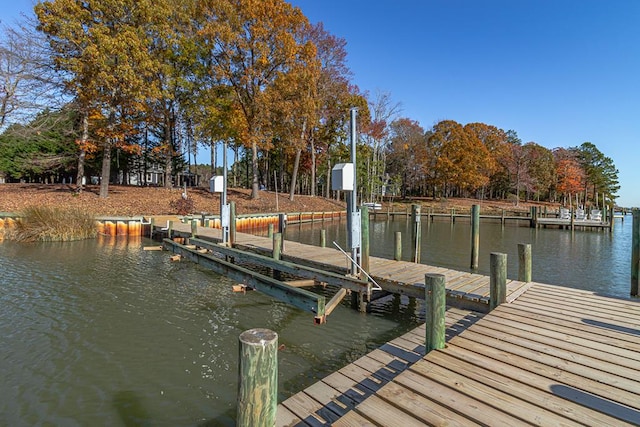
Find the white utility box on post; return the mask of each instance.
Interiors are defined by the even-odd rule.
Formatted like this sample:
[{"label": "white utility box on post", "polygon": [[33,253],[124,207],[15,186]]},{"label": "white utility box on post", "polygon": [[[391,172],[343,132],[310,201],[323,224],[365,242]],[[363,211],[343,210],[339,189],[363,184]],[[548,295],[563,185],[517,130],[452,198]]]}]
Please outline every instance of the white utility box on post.
[{"label": "white utility box on post", "polygon": [[222,193],[224,190],[224,177],[222,176],[214,176],[209,180],[210,186],[210,192]]},{"label": "white utility box on post", "polygon": [[337,191],[354,191],[354,167],[353,163],[340,163],[333,166],[332,171],[331,180],[332,190]]}]

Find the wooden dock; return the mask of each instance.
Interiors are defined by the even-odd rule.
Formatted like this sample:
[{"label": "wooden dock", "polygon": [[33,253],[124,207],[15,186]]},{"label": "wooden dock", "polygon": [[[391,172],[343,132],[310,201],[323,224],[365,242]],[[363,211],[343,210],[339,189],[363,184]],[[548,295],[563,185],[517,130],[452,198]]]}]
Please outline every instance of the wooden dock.
[{"label": "wooden dock", "polygon": [[489,425],[493,426],[538,425],[572,425],[607,426],[640,425],[640,301],[608,298],[589,292],[536,283],[511,303],[503,304],[485,316],[453,309],[447,311],[447,347],[424,356],[424,326],[388,343],[281,403],[278,408],[278,426],[356,426]]},{"label": "wooden dock", "polygon": [[[490,288],[490,280],[489,276],[403,261],[397,261],[371,256],[369,274],[384,291],[416,298],[425,299],[424,278],[427,273],[443,274],[447,282],[447,305],[483,312],[488,311]],[[339,250],[333,248],[314,246],[286,240],[282,253],[282,260],[305,266],[345,274],[349,271],[351,263]],[[270,256],[272,252],[273,242],[269,238],[241,233],[237,233],[234,248]],[[515,280],[507,280],[507,301],[511,301],[527,289],[530,284]],[[196,233],[199,238],[214,241],[221,241],[220,229],[198,227]],[[191,224],[177,223],[172,226],[174,235],[189,237],[192,233]]]}]

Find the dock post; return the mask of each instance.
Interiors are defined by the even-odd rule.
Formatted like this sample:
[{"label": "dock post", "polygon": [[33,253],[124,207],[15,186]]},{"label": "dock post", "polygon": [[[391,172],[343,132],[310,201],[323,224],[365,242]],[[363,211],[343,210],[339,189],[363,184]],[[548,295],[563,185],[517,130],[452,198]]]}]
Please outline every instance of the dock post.
[{"label": "dock post", "polygon": [[155,223],[155,219],[152,217],[151,216],[149,223],[149,228],[150,226],[149,233],[149,238],[153,238],[153,234]]},{"label": "dock post", "polygon": [[535,206],[531,206],[530,209],[530,218],[531,216],[530,223],[530,228],[536,228],[537,224],[537,214],[538,216],[537,207]]},{"label": "dock post", "polygon": [[320,247],[324,248],[325,246],[326,248],[326,228],[325,230],[324,228],[320,230]]},{"label": "dock post", "polygon": [[395,232],[394,251],[394,260],[399,261],[402,259],[402,234],[400,231]]},{"label": "dock post", "polygon": [[531,282],[532,278],[532,267],[531,248],[531,244],[520,243],[518,246],[519,268],[518,276],[518,280],[525,283]]},{"label": "dock post", "polygon": [[[273,233],[273,240],[272,255],[273,259],[277,260],[281,260],[282,248],[282,233]],[[274,269],[273,273],[273,277],[280,281],[281,277],[280,271]]]},{"label": "dock post", "polygon": [[451,208],[451,222],[452,224],[455,223],[455,208]]},{"label": "dock post", "polygon": [[273,223],[269,223],[268,226],[268,238],[273,238],[274,230],[274,225]]},{"label": "dock post", "polygon": [[239,337],[239,360],[237,408],[237,425],[242,427],[265,426],[274,426],[276,422],[277,406],[278,371],[277,355],[278,345],[278,336],[276,332],[261,328],[244,331]]},{"label": "dock post", "polygon": [[479,233],[480,211],[480,205],[473,204],[471,210],[471,258],[470,269],[477,269],[479,261]]},{"label": "dock post", "polygon": [[412,247],[413,254],[412,259],[414,263],[420,263],[421,247],[421,206],[417,204],[412,204],[412,241],[413,249]]},{"label": "dock post", "polygon": [[444,348],[445,344],[445,336],[446,328],[445,324],[446,296],[445,276],[441,274],[426,273],[425,276],[425,297],[426,305],[425,310],[426,330],[425,353],[429,353],[431,350]]},{"label": "dock post", "polygon": [[501,216],[501,225],[504,226],[505,224],[505,209],[502,209]]},{"label": "dock post", "polygon": [[638,297],[640,274],[640,210],[633,208],[632,215],[633,220],[632,225],[632,243],[631,266],[631,288],[630,295],[633,297]]},{"label": "dock post", "polygon": [[506,291],[507,269],[507,254],[501,253],[490,253],[490,300],[489,309],[492,310],[506,301]]},{"label": "dock post", "polygon": [[171,239],[173,231],[173,221],[169,220],[167,224],[167,236],[170,240]]},{"label": "dock post", "polygon": [[365,272],[369,273],[370,267],[369,259],[370,251],[369,226],[370,220],[369,213],[369,209],[367,206],[363,206],[360,208],[361,214],[361,245],[360,254],[361,258],[360,263],[361,263],[361,267]]},{"label": "dock post", "polygon": [[197,234],[198,220],[192,219],[191,222],[191,237],[194,238],[195,238]]},{"label": "dock post", "polygon": [[609,231],[612,232],[613,232],[614,226],[615,221],[614,220],[615,207],[613,203],[612,203],[610,207],[609,227]]},{"label": "dock post", "polygon": [[235,202],[231,201],[229,204],[229,214],[230,212],[229,219],[229,245],[231,248],[235,244],[236,238],[236,209]]}]

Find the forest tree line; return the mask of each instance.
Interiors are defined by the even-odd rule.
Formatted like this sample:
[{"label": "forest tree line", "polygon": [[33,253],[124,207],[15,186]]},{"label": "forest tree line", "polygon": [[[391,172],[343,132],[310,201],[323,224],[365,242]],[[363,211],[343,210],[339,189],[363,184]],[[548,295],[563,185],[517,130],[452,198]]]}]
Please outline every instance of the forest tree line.
[{"label": "forest tree line", "polygon": [[93,0],[52,0],[37,3],[33,15],[5,28],[0,47],[0,173],[7,180],[74,182],[80,192],[84,176],[100,176],[100,197],[107,197],[109,182],[129,183],[130,176],[138,176],[137,185],[145,185],[150,168],[163,171],[162,185],[174,185],[177,175],[199,170],[195,156],[205,147],[210,147],[212,175],[216,173],[216,149],[225,141],[232,152],[231,184],[252,188],[252,197],[258,197],[260,187],[297,194],[330,196],[330,171],[335,164],[349,161],[348,127],[349,109],[358,108],[358,192],[364,201],[379,200],[383,195],[530,199],[566,202],[577,196],[581,203],[615,198],[618,186],[616,165],[591,143],[551,150],[533,142],[522,143],[514,130],[506,131],[485,123],[460,124],[452,120],[439,121],[426,131],[413,119],[401,117],[400,105],[393,102],[389,93],[370,94],[354,85],[347,63],[346,41],[327,32],[321,23],[311,24],[301,10],[282,0]]}]

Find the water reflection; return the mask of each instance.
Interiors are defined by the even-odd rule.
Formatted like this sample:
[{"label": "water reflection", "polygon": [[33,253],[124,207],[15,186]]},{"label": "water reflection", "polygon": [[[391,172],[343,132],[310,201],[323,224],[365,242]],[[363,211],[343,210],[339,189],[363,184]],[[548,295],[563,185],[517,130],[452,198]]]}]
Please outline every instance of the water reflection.
[{"label": "water reflection", "polygon": [[[0,243],[0,261],[4,268],[0,280],[0,367],[4,376],[0,386],[0,425],[25,426],[49,423],[56,425],[233,425],[237,379],[238,335],[247,328],[264,327],[276,330],[284,347],[279,353],[280,375],[279,397],[284,398],[415,326],[417,317],[415,308],[409,304],[383,303],[372,316],[363,315],[348,308],[346,303],[335,310],[326,325],[315,325],[312,316],[256,292],[235,295],[231,289],[233,282],[188,262],[170,263],[167,253],[140,250],[145,241],[133,242],[126,239],[109,237],[101,240],[54,244],[29,244]],[[335,290],[319,288],[314,291],[332,294]]]}]

